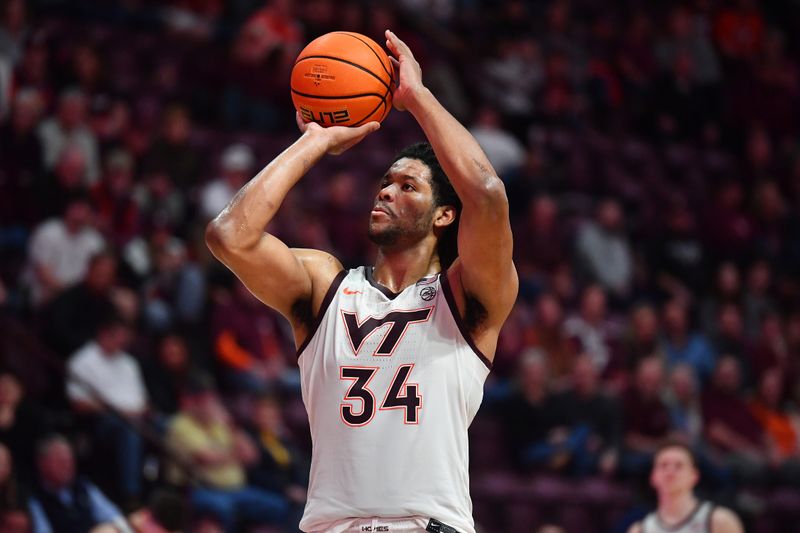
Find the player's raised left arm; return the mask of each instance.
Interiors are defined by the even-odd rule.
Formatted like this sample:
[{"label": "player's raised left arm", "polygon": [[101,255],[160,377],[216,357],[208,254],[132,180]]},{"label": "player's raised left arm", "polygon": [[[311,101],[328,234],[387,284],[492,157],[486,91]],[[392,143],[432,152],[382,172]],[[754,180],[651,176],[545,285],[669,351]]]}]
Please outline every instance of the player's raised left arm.
[{"label": "player's raised left arm", "polygon": [[743,525],[735,513],[729,509],[722,507],[718,507],[713,510],[711,517],[711,533],[744,533]]},{"label": "player's raised left arm", "polygon": [[387,46],[394,57],[394,63],[399,72],[399,84],[394,93],[394,104],[396,108],[409,111],[421,126],[433,148],[439,161],[463,204],[459,228],[458,243],[459,260],[455,266],[459,270],[461,285],[466,293],[477,298],[486,309],[490,318],[502,323],[510,311],[517,294],[518,280],[512,259],[513,245],[505,187],[475,139],[438,101],[422,82],[421,69],[407,45],[392,32],[386,30]]}]

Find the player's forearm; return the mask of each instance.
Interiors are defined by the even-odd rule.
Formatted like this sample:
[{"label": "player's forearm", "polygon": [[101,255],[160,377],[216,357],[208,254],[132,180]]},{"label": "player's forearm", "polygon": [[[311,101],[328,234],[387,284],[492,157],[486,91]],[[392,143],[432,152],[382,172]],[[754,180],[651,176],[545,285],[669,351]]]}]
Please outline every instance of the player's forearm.
[{"label": "player's forearm", "polygon": [[209,225],[207,233],[210,246],[217,245],[232,248],[246,249],[256,245],[262,237],[266,227],[273,218],[289,191],[312,166],[325,154],[328,147],[324,138],[315,132],[308,131],[264,168],[240,190],[225,208]]},{"label": "player's forearm", "polygon": [[423,88],[413,100],[408,104],[408,108],[422,128],[433,148],[439,161],[462,202],[467,203],[477,202],[482,203],[487,200],[506,201],[505,192],[501,182],[487,157],[472,134],[444,108],[427,88]]}]

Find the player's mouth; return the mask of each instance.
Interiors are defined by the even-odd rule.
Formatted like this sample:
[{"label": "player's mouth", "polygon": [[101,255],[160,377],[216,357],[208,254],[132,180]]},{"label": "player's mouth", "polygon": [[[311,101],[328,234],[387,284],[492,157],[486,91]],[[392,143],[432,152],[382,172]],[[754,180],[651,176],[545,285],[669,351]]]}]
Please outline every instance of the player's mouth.
[{"label": "player's mouth", "polygon": [[389,217],[393,216],[391,212],[386,208],[381,206],[375,205],[371,211],[371,215],[374,216],[378,214],[383,214]]}]

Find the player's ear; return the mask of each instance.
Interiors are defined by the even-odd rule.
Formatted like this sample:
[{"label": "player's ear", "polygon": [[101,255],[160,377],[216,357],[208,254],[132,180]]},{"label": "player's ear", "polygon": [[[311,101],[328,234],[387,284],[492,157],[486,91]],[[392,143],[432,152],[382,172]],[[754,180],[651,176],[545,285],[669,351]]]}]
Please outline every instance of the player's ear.
[{"label": "player's ear", "polygon": [[434,227],[442,229],[454,223],[457,216],[456,208],[451,205],[445,205],[443,206],[437,206],[434,213]]}]

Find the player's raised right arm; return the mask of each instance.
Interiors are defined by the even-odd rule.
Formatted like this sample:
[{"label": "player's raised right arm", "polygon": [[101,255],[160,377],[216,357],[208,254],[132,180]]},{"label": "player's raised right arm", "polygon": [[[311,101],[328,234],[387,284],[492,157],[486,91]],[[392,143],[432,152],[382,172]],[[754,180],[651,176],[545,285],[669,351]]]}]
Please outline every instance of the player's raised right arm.
[{"label": "player's raised right arm", "polygon": [[299,139],[271,162],[241,189],[221,213],[207,225],[206,242],[213,254],[233,272],[256,297],[285,316],[295,326],[301,326],[293,310],[294,305],[301,300],[311,301],[314,293],[315,269],[335,274],[342,266],[327,253],[291,250],[281,241],[264,230],[276,213],[288,192],[311,167],[326,153],[337,155],[354,145],[379,126],[375,121],[356,128],[338,127],[323,128],[315,124],[303,124],[298,118],[298,124],[303,134]]}]

